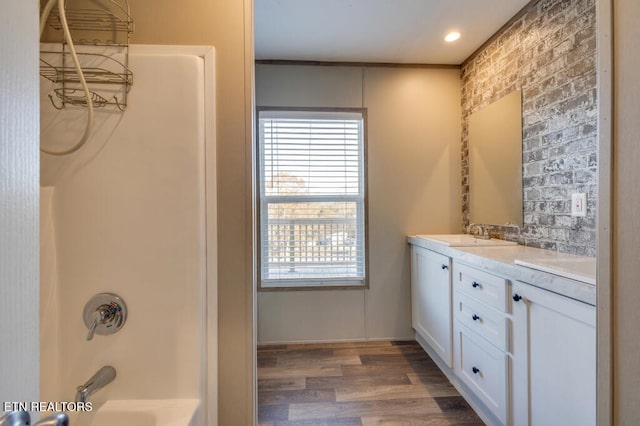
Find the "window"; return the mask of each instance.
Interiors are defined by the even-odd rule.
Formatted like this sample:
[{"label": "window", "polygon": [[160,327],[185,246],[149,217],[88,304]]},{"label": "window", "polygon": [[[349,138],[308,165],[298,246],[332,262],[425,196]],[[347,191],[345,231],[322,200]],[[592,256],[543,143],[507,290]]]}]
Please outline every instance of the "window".
[{"label": "window", "polygon": [[366,285],[366,258],[365,111],[361,110],[318,111],[261,109],[258,113],[258,159],[260,238],[260,288],[303,287],[342,287]]}]

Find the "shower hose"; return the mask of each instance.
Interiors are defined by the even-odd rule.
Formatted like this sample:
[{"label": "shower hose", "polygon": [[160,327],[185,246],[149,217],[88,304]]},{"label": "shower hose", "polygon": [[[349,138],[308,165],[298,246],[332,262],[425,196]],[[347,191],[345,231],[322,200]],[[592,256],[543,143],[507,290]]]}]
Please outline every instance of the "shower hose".
[{"label": "shower hose", "polygon": [[62,151],[55,151],[46,149],[41,146],[40,151],[49,155],[62,156],[74,153],[82,147],[88,139],[90,134],[93,122],[93,103],[91,99],[91,94],[88,87],[77,56],[68,25],[64,6],[65,0],[48,0],[42,11],[40,19],[40,37],[44,30],[48,17],[56,3],[58,6],[59,16],[65,38],[67,42],[80,83],[84,91],[88,109],[87,120],[85,130],[82,136],[78,142],[70,148]]}]

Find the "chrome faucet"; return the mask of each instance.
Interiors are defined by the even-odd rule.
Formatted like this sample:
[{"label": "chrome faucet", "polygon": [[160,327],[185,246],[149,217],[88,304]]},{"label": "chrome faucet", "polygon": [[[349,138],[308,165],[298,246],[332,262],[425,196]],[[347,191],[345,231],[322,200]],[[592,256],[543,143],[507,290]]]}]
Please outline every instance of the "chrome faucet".
[{"label": "chrome faucet", "polygon": [[86,402],[88,397],[114,380],[116,376],[116,370],[111,366],[104,366],[99,370],[83,385],[77,387],[76,402]]},{"label": "chrome faucet", "polygon": [[93,297],[87,304],[83,312],[83,318],[89,330],[86,339],[89,341],[93,339],[95,333],[102,334],[111,334],[116,332],[123,326],[126,319],[127,311],[123,301],[118,296],[108,293],[104,293]]}]

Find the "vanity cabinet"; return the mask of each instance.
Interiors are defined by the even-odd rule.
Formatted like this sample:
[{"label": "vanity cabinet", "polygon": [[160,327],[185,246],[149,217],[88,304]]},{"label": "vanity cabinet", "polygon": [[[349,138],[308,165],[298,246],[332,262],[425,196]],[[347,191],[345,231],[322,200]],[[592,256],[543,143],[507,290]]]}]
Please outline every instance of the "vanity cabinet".
[{"label": "vanity cabinet", "polygon": [[511,309],[513,317],[513,374],[512,383],[513,400],[512,404],[514,425],[548,426],[557,425],[596,425],[596,312],[595,307],[521,282],[514,282],[510,296]]},{"label": "vanity cabinet", "polygon": [[581,296],[588,285],[574,280],[516,265],[514,259],[524,255],[544,257],[547,253],[538,249],[520,247],[484,248],[455,248],[418,241],[412,248],[411,266],[412,324],[419,341],[431,355],[438,354],[437,363],[453,384],[487,424],[525,426],[596,425],[596,310],[593,298]]},{"label": "vanity cabinet", "polygon": [[466,265],[454,262],[453,273],[454,302],[453,306],[454,328],[453,349],[455,374],[491,412],[502,424],[507,424],[509,399],[508,396],[509,365],[508,346],[508,331],[509,321],[506,310],[506,296],[507,280]]},{"label": "vanity cabinet", "polygon": [[452,360],[451,337],[452,333],[451,306],[451,258],[412,244],[411,274],[412,326],[416,332],[446,364],[448,368],[452,366]]}]

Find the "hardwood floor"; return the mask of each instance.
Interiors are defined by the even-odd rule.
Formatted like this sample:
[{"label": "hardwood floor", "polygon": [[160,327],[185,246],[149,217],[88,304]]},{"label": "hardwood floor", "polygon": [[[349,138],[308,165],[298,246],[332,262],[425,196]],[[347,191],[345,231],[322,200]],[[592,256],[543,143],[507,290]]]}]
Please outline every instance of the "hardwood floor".
[{"label": "hardwood floor", "polygon": [[258,408],[259,426],[269,426],[306,425],[310,426],[341,425],[480,425],[484,424],[429,357],[416,342],[357,342],[353,343],[293,345],[267,345],[258,347]]}]

